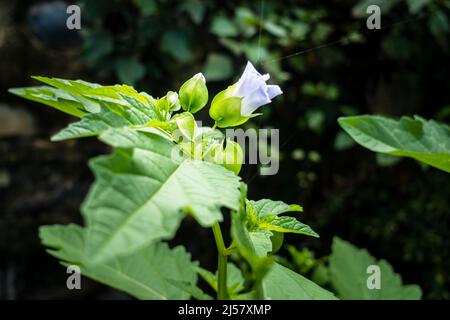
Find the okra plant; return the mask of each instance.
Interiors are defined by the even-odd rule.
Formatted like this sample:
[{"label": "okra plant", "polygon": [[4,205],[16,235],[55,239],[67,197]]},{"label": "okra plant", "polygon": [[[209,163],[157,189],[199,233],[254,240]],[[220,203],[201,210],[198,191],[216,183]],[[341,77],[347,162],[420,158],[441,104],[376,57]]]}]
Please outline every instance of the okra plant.
[{"label": "okra plant", "polygon": [[[254,112],[282,93],[280,86],[267,84],[270,75],[261,75],[249,62],[239,81],[209,99],[205,77],[200,73],[185,82],[177,92],[171,91],[159,99],[126,85],[103,86],[78,80],[37,77],[46,86],[10,89],[13,94],[50,106],[80,119],[52,137],[56,141],[94,136],[112,148],[112,154],[96,157],[88,163],[96,179],[81,207],[85,226],[75,224],[44,226],[40,227],[40,237],[48,252],[67,266],[78,265],[83,275],[120,290],[140,299],[213,299],[197,286],[200,276],[216,291],[218,299],[336,299],[333,294],[275,261],[274,254],[282,244],[284,232],[317,237],[317,233],[293,216],[302,211],[302,206],[267,199],[253,200],[247,198],[247,187],[238,176],[243,160],[243,151],[238,143],[225,138],[222,129],[239,126],[258,114]],[[167,242],[174,237],[183,219],[194,219],[200,226],[211,229],[216,243],[218,261],[216,273],[203,269],[182,246],[170,247]],[[209,103],[209,114],[214,125],[210,127],[198,126],[194,115]],[[222,222],[227,215],[231,222],[230,243],[224,243]],[[192,241],[205,241],[193,237]],[[246,272],[239,270],[243,266]]]}]

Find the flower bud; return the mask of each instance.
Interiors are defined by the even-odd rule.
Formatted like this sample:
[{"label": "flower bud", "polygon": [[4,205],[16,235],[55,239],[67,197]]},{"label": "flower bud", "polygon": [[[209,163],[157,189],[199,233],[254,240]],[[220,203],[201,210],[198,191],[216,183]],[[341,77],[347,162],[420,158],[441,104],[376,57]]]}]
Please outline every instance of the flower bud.
[{"label": "flower bud", "polygon": [[160,110],[167,112],[172,112],[177,111],[181,108],[179,100],[178,95],[176,92],[170,91],[164,97],[159,99],[156,103],[156,107]]},{"label": "flower bud", "polygon": [[227,140],[225,148],[223,148],[223,141],[214,147],[211,152],[212,162],[221,165],[231,171],[238,175],[241,169],[243,161],[243,152],[241,146],[237,143],[233,141]]},{"label": "flower bud", "polygon": [[186,111],[193,113],[195,113],[202,109],[206,104],[208,100],[208,91],[206,85],[206,81],[202,73],[198,73],[190,79],[185,82],[181,87],[179,91],[179,96],[181,107]]}]

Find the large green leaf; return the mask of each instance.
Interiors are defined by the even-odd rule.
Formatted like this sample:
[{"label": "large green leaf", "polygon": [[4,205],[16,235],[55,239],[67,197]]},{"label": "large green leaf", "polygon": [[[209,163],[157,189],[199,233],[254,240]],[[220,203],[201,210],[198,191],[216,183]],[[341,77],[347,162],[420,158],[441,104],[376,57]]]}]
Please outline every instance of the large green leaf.
[{"label": "large green leaf", "polygon": [[171,238],[185,214],[190,213],[203,227],[210,227],[215,221],[222,221],[221,206],[236,210],[239,205],[239,178],[231,172],[218,165],[174,156],[175,144],[155,134],[124,129],[107,131],[100,136],[100,140],[118,149],[114,154],[96,158],[90,165],[96,176],[96,180],[82,208],[88,227],[85,254],[91,259],[100,261],[137,250],[155,240]]},{"label": "large green leaf", "polygon": [[[364,249],[359,249],[345,241],[335,237],[333,241],[332,252],[329,265],[332,284],[337,291],[338,295],[341,299],[384,300],[411,300],[420,299],[421,295],[420,287],[416,285],[403,285],[400,275],[396,274],[390,264],[383,260],[378,261],[373,257]],[[380,289],[369,289],[366,282],[371,274],[367,271],[369,266],[378,266],[380,271]]]},{"label": "large green leaf", "polygon": [[271,269],[262,281],[262,288],[264,299],[279,300],[335,300],[336,298],[332,293],[322,288],[311,281],[289,269],[275,262]]},{"label": "large green leaf", "polygon": [[50,86],[43,86],[24,88],[13,88],[8,91],[12,93],[27,99],[45,104],[64,112],[75,116],[80,117],[87,113],[96,113],[101,111],[101,107],[106,103],[110,103],[110,106],[116,106],[115,109],[119,110],[118,106],[127,107],[131,106],[125,98],[130,97],[138,100],[141,104],[148,105],[152,98],[144,93],[139,93],[131,87],[126,85],[102,86],[95,83],[91,83],[81,80],[70,80],[54,78],[41,77],[37,76],[33,78]]},{"label": "large green leaf", "polygon": [[75,138],[98,135],[110,128],[135,127],[145,126],[150,127],[161,127],[168,126],[167,119],[155,106],[156,100],[144,93],[139,93],[131,87],[126,85],[103,86],[79,80],[68,80],[55,78],[35,77],[35,79],[55,87],[45,87],[18,89],[13,89],[12,92],[30,99],[48,104],[58,109],[81,117],[81,121],[71,124],[53,137],[52,140],[56,141]]},{"label": "large green leaf", "polygon": [[373,151],[392,155],[409,157],[418,160],[442,170],[450,173],[450,130],[449,126],[431,120],[427,121],[420,117],[416,116],[413,118],[407,117],[403,117],[398,121],[379,116],[375,116],[363,115],[364,116],[341,117],[338,121],[342,128],[353,137],[353,139],[363,146]]},{"label": "large green leaf", "polygon": [[140,299],[188,299],[190,295],[171,283],[177,282],[186,283],[193,287],[196,282],[196,263],[191,262],[190,255],[180,246],[170,250],[166,243],[155,243],[124,257],[114,259],[105,263],[94,264],[91,260],[83,258],[84,237],[86,230],[76,224],[64,225],[44,226],[40,228],[40,236],[42,243],[50,248],[48,252],[62,261],[64,265],[79,265],[82,274],[95,280],[128,293],[133,296]]},{"label": "large green leaf", "polygon": [[85,110],[82,103],[78,100],[72,95],[60,89],[53,88],[48,86],[37,86],[39,87],[17,88],[9,89],[9,92],[16,95],[26,99],[47,105],[52,107],[65,113],[69,114],[73,116],[80,117],[85,114]]},{"label": "large green leaf", "polygon": [[130,128],[157,127],[162,128],[169,127],[170,123],[164,121],[163,117],[152,103],[145,104],[141,102],[133,97],[128,96],[118,93],[120,97],[129,104],[126,106],[121,106],[114,103],[106,102],[102,102],[102,106],[100,111],[95,113],[90,113],[82,116],[81,121],[71,124],[51,138],[54,142],[67,139],[99,135],[103,132],[111,128]]}]

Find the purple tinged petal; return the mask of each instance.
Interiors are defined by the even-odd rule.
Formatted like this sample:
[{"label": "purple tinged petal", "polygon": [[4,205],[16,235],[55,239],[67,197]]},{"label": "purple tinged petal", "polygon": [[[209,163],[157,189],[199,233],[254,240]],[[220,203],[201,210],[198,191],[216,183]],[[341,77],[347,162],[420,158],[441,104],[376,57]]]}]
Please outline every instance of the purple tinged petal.
[{"label": "purple tinged petal", "polygon": [[233,92],[230,94],[233,96],[242,97],[241,116],[249,116],[261,106],[270,103],[272,98],[273,98],[283,93],[278,85],[267,85],[266,83],[269,79],[271,75],[267,74],[261,75],[250,62],[248,62],[244,71],[238,82],[236,83]]},{"label": "purple tinged petal", "polygon": [[272,99],[277,96],[282,94],[283,93],[281,89],[278,85],[268,85],[267,87],[267,91],[270,98],[271,99]]},{"label": "purple tinged petal", "polygon": [[256,110],[261,106],[267,104],[271,102],[271,100],[267,92],[266,88],[262,87],[258,87],[255,91],[248,95],[244,97],[242,101],[241,114],[243,116],[249,116]]}]

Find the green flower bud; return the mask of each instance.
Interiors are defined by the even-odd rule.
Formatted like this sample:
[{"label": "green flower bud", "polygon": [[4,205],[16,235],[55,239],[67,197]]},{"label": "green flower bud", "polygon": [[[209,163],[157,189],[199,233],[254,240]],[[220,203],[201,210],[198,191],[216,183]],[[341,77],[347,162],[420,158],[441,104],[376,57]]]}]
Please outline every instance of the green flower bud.
[{"label": "green flower bud", "polygon": [[172,112],[180,110],[180,108],[181,108],[177,92],[169,91],[164,97],[159,99],[156,103],[156,107],[160,110],[167,112]]},{"label": "green flower bud", "polygon": [[212,162],[221,165],[231,171],[238,175],[241,169],[243,161],[243,152],[241,146],[237,143],[233,141],[227,140],[225,148],[223,148],[223,142],[218,144],[213,148],[211,152]]},{"label": "green flower bud", "polygon": [[179,96],[181,107],[186,111],[193,113],[195,113],[202,109],[208,102],[208,91],[206,85],[206,81],[202,73],[198,73],[182,85],[179,91]]}]

